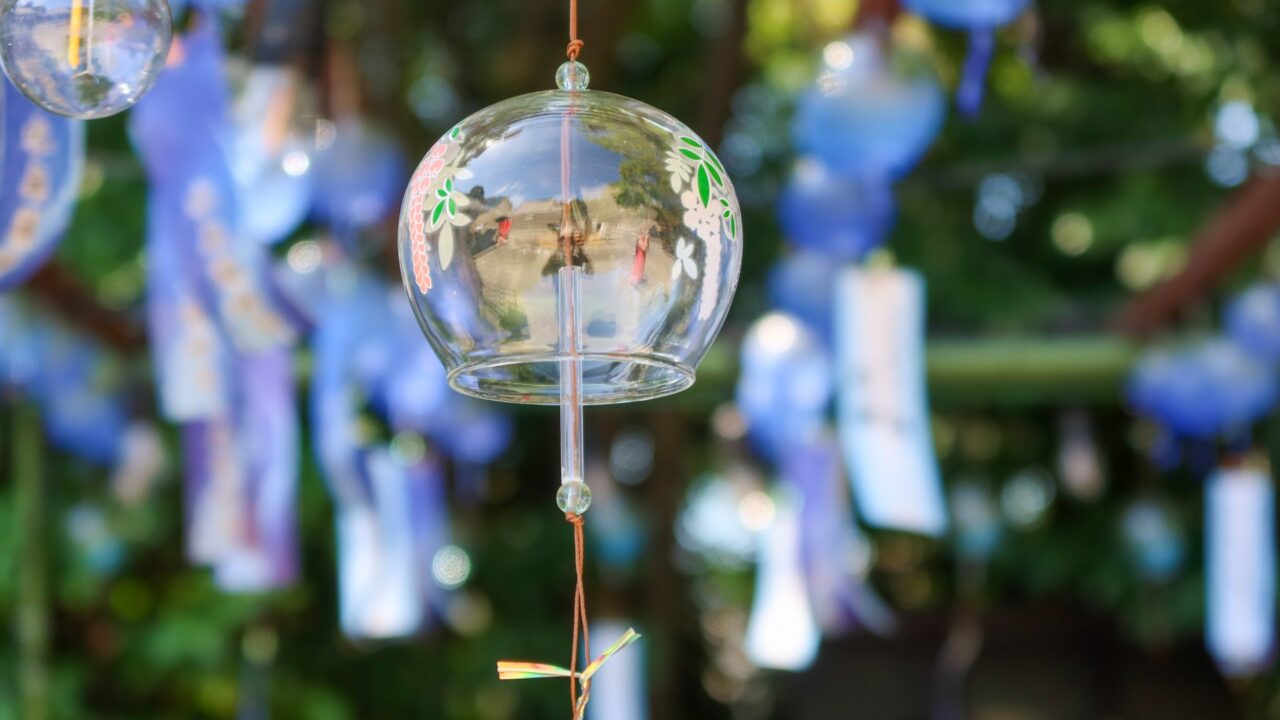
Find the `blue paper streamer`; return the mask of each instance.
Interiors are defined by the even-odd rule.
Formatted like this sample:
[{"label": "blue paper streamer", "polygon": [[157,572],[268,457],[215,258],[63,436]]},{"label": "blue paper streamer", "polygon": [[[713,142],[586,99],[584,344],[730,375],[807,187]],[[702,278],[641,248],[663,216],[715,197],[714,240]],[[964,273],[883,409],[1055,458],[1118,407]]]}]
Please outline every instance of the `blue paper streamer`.
[{"label": "blue paper streamer", "polygon": [[9,289],[21,283],[43,264],[53,252],[69,223],[79,190],[84,154],[84,123],[52,114],[36,106],[6,81],[3,85],[3,165],[1,181],[5,192],[0,195],[0,291]]}]

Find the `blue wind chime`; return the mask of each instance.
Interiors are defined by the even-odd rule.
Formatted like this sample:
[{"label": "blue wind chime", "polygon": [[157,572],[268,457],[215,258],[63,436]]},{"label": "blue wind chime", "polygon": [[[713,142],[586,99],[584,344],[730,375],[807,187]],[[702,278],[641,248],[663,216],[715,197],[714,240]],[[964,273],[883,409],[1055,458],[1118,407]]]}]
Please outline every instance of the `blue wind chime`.
[{"label": "blue wind chime", "polygon": [[[776,207],[781,228],[792,250],[769,274],[767,291],[779,310],[757,320],[743,340],[737,399],[752,445],[763,458],[779,467],[782,483],[774,498],[778,517],[759,537],[760,569],[748,636],[748,651],[760,666],[799,669],[813,661],[819,633],[841,633],[858,624],[880,632],[893,625],[857,568],[844,561],[864,542],[853,523],[853,505],[869,524],[937,535],[945,526],[945,514],[928,434],[921,367],[912,375],[911,363],[884,363],[866,349],[887,346],[907,358],[921,355],[920,297],[910,276],[891,270],[862,270],[857,266],[883,244],[893,226],[896,212],[892,183],[915,167],[940,130],[946,114],[945,95],[928,60],[895,42],[884,27],[865,29],[825,47],[817,79],[799,98],[792,127],[799,158]],[[892,440],[895,456],[916,458],[913,466],[868,461],[864,445],[883,446]],[[890,325],[918,329],[888,334],[874,318],[849,315],[846,308],[866,304],[893,318]],[[889,501],[900,494],[908,495],[918,511],[906,514]],[[839,405],[839,426],[831,427],[832,403]],[[891,428],[907,428],[904,441]],[[783,583],[794,575],[804,582]]]},{"label": "blue wind chime", "polygon": [[[295,120],[303,82],[280,65],[252,67],[244,91],[232,102],[217,24],[200,14],[192,30],[178,40],[178,58],[132,117],[133,134],[153,182],[149,240],[149,320],[162,407],[168,418],[183,423],[188,490],[188,545],[194,560],[212,565],[223,588],[254,592],[290,584],[297,570],[295,512],[298,436],[293,359],[295,349],[309,334],[314,358],[310,407],[316,454],[338,507],[340,618],[344,632],[354,638],[393,638],[420,632],[445,597],[431,585],[430,563],[448,536],[441,457],[416,447],[423,436],[434,439],[442,452],[469,467],[483,467],[505,450],[512,432],[507,417],[447,401],[442,367],[428,351],[403,352],[406,333],[417,333],[408,310],[390,302],[394,291],[355,262],[356,239],[395,207],[404,168],[397,147],[374,126],[353,115],[307,128]],[[272,261],[268,248],[290,236],[309,217],[328,226],[334,241],[303,240],[292,245],[281,262]],[[396,438],[379,440],[368,433],[367,412],[383,417]],[[180,109],[188,121],[177,127],[171,120]],[[443,423],[440,414],[452,411],[456,422]]]},{"label": "blue wind chime", "polygon": [[[1273,411],[1280,396],[1277,363],[1280,359],[1280,285],[1264,281],[1246,289],[1229,303],[1223,318],[1224,333],[1177,348],[1149,350],[1132,369],[1125,395],[1132,410],[1156,423],[1164,433],[1151,448],[1153,462],[1167,469],[1182,463],[1205,478],[1206,641],[1210,651],[1225,673],[1235,676],[1252,676],[1265,668],[1274,649],[1277,588],[1275,573],[1275,491],[1267,464],[1252,451],[1251,427]],[[1149,520],[1137,527],[1153,528],[1144,534],[1160,541],[1147,540],[1146,553],[1174,551],[1179,538]]]}]

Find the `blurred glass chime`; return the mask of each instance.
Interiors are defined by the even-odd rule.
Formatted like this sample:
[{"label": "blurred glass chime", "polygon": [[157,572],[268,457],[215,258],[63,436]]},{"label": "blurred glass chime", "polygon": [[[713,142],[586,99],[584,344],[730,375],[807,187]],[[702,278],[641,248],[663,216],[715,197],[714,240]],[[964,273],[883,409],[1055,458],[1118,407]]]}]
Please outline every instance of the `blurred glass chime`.
[{"label": "blurred glass chime", "polygon": [[55,114],[84,119],[100,118],[118,113],[135,104],[152,86],[165,63],[173,32],[169,6],[166,0],[3,0],[0,4],[0,63],[8,77],[32,102]]},{"label": "blurred glass chime", "polygon": [[941,128],[946,112],[945,97],[928,59],[871,32],[861,32],[833,44],[824,53],[824,67],[814,86],[799,97],[793,131],[797,149],[822,161],[831,170],[847,178],[887,182],[908,172],[925,153]]},{"label": "blurred glass chime", "polygon": [[988,70],[996,49],[995,33],[997,29],[1016,20],[1030,4],[1030,0],[902,0],[906,8],[941,26],[969,31],[969,52],[956,93],[957,106],[966,115],[975,115],[982,107]]}]

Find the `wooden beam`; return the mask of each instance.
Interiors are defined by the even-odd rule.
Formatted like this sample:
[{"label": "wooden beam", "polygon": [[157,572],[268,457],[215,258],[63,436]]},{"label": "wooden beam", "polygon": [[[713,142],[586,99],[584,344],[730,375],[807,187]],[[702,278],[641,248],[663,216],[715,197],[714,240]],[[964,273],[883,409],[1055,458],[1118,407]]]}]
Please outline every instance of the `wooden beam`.
[{"label": "wooden beam", "polygon": [[1134,298],[1118,313],[1113,324],[1117,331],[1136,337],[1147,337],[1166,327],[1220,285],[1228,275],[1245,261],[1261,252],[1280,229],[1280,170],[1258,174],[1234,194],[1222,208],[1213,215],[1200,231],[1192,246],[1186,265],[1177,275]]},{"label": "wooden beam", "polygon": [[146,340],[143,328],[124,313],[110,309],[102,305],[82,281],[55,261],[50,261],[37,271],[23,286],[27,294],[68,322],[122,353],[132,353],[146,350]]},{"label": "wooden beam", "polygon": [[900,0],[860,0],[855,18],[855,28],[860,29],[870,24],[879,24],[884,28],[888,28],[901,11]]}]

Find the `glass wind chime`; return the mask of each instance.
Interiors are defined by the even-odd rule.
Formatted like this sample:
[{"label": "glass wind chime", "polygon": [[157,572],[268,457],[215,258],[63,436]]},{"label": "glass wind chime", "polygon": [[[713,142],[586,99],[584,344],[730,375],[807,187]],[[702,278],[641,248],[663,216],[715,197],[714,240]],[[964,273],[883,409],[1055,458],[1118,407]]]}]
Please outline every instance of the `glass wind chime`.
[{"label": "glass wind chime", "polygon": [[166,0],[0,0],[0,63],[12,83],[33,102],[55,114],[84,119],[100,118],[126,110],[151,88],[164,65],[172,38],[172,18]]},{"label": "glass wind chime", "polygon": [[584,660],[589,657],[589,634],[583,584],[583,521],[592,498],[583,471],[583,406],[653,399],[687,389],[695,380],[695,369],[726,318],[739,273],[742,231],[738,201],[723,166],[709,147],[682,123],[653,107],[618,95],[588,90],[588,70],[576,60],[583,47],[576,30],[576,2],[571,0],[568,60],[557,70],[557,90],[533,93],[502,101],[458,123],[434,145],[417,168],[405,195],[399,227],[399,256],[407,292],[426,336],[445,366],[453,389],[481,398],[516,403],[561,405],[562,464],[557,503],[574,529],[576,578],[571,666],[499,662],[500,678],[568,677],[575,719],[584,716],[592,676],[608,658],[640,637],[630,630],[598,658],[578,671],[579,636]]}]

